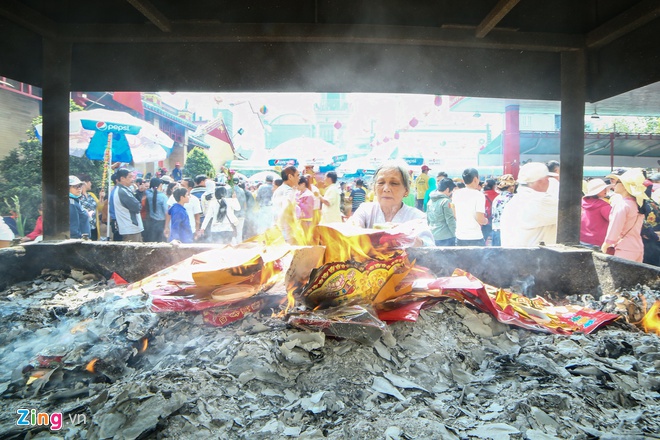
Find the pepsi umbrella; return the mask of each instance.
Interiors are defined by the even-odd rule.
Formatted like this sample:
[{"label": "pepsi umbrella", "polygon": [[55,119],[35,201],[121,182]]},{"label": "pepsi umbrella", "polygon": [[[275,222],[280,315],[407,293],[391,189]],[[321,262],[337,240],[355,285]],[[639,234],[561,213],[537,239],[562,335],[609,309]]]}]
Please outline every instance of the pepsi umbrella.
[{"label": "pepsi umbrella", "polygon": [[[168,157],[174,143],[172,139],[154,126],[145,121],[132,116],[128,113],[100,109],[70,113],[69,122],[70,139],[69,137],[70,155],[80,157],[84,155],[93,160],[104,160],[110,134],[112,134],[111,143],[112,162],[140,163],[161,161]],[[36,125],[37,136],[41,139],[42,124]]]},{"label": "pepsi umbrella", "polygon": [[100,109],[76,112],[70,113],[70,154],[76,156],[86,155],[91,160],[103,160],[111,136],[111,142],[112,162],[133,162],[137,163],[152,162],[163,160],[168,157],[174,143],[170,137],[146,121],[134,117],[127,113]]}]

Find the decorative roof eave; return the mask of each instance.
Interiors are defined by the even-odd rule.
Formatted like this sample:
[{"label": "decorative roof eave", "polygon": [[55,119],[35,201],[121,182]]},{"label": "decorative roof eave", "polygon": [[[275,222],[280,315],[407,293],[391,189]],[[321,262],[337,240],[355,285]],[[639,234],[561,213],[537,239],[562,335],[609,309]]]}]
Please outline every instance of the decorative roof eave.
[{"label": "decorative roof eave", "polygon": [[198,127],[193,123],[170,113],[157,106],[152,103],[143,100],[142,102],[145,109],[149,111],[172,121],[178,124],[191,131],[196,131]]},{"label": "decorative roof eave", "polygon": [[190,143],[194,145],[199,146],[206,149],[210,149],[211,147],[211,145],[205,142],[198,138],[192,136],[188,138],[189,143]]}]

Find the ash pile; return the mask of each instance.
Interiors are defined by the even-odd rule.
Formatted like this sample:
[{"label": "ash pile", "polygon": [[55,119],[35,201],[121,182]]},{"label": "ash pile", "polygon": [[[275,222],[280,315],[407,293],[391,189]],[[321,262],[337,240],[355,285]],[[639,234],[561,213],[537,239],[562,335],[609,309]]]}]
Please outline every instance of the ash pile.
[{"label": "ash pile", "polygon": [[638,321],[642,303],[660,298],[660,293],[643,287],[600,299],[572,298],[591,307],[623,315],[621,319],[589,335],[555,336],[500,324],[492,316],[453,300],[441,301],[420,312],[417,322],[398,322],[389,326],[380,338],[369,345],[290,327],[268,309],[222,328],[205,325],[201,315],[176,312],[152,314],[146,295],[128,296],[126,288],[93,274],[45,270],[38,279],[13,285],[0,294],[1,331],[0,336],[0,393],[4,409],[0,414],[0,438],[133,439],[162,438],[358,438],[527,439],[660,438],[660,339],[627,323]]}]

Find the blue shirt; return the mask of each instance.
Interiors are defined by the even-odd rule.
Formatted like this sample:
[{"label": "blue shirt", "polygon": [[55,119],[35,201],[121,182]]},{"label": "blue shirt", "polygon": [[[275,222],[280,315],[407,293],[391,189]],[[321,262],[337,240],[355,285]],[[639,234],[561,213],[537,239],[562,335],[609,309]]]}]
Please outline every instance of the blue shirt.
[{"label": "blue shirt", "polygon": [[150,219],[158,221],[165,220],[166,216],[167,208],[167,203],[168,199],[164,192],[158,192],[156,196],[157,200],[155,206],[153,206],[153,198],[154,190],[150,188],[145,192],[146,207],[147,213]]},{"label": "blue shirt", "polygon": [[83,234],[90,235],[90,229],[89,216],[85,210],[81,207],[80,201],[76,198],[69,197],[69,210],[70,232],[70,238],[81,238]]},{"label": "blue shirt", "polygon": [[193,236],[189,218],[186,209],[178,203],[175,203],[169,210],[168,212],[171,218],[170,225],[170,235],[168,241],[178,240],[183,243],[193,243]]},{"label": "blue shirt", "polygon": [[116,220],[116,216],[115,214],[113,197],[115,192],[117,188],[116,184],[111,191],[108,199],[109,205],[109,214],[110,220]]},{"label": "blue shirt", "polygon": [[182,170],[175,167],[172,171],[172,173],[171,174],[173,179],[178,182],[182,180]]}]

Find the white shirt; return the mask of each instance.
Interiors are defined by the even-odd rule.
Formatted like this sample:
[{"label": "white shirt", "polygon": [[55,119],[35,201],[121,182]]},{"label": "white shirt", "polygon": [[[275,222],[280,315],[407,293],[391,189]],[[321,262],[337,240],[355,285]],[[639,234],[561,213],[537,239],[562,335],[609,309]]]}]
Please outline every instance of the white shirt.
[{"label": "white shirt", "polygon": [[463,188],[453,192],[452,198],[452,202],[455,208],[456,228],[455,235],[457,239],[464,240],[476,240],[483,239],[483,235],[481,226],[476,219],[476,213],[480,212],[485,214],[485,196],[481,191],[470,188]]},{"label": "white shirt", "polygon": [[331,204],[329,205],[323,205],[321,211],[321,222],[325,223],[342,222],[342,218],[340,209],[341,191],[337,184],[333,184],[327,187],[323,197]]},{"label": "white shirt", "polygon": [[[420,238],[425,246],[435,246],[435,241],[427,222],[425,213],[414,207],[403,205],[395,215],[390,223],[401,224],[411,222],[415,222],[415,226],[414,230],[418,231],[416,237]],[[350,223],[365,228],[374,228],[375,225],[382,224],[386,224],[385,216],[380,206],[377,202],[363,202],[353,214],[349,220]]]},{"label": "white shirt", "polygon": [[[193,195],[189,197],[189,202],[183,205],[188,215],[192,232],[195,233],[196,229],[195,214],[202,214],[202,211],[200,199]],[[176,201],[172,195],[168,200],[168,209],[176,203]]]},{"label": "white shirt", "polygon": [[272,198],[273,212],[275,224],[279,227],[286,241],[292,243],[293,237],[292,233],[293,223],[296,218],[296,210],[297,206],[296,199],[296,191],[290,186],[286,184],[282,184],[274,193]]},{"label": "white shirt", "polygon": [[10,241],[14,239],[14,235],[12,231],[2,218],[1,216],[0,219],[0,240],[6,241]]},{"label": "white shirt", "polygon": [[556,179],[558,178],[551,177],[547,180],[549,181],[549,186],[547,190],[547,194],[548,193],[555,196],[553,197],[559,198],[559,192],[560,184],[559,180]]},{"label": "white shirt", "polygon": [[217,216],[220,206],[218,200],[214,197],[209,201],[207,210],[205,213],[205,219],[200,229],[205,230],[209,222],[212,222],[211,227],[211,232],[233,232],[233,225],[237,224],[238,220],[233,212],[240,211],[241,208],[238,199],[234,198],[224,198],[227,208],[226,215],[219,223],[217,220]]},{"label": "white shirt", "polygon": [[546,192],[538,192],[521,184],[516,193],[503,209],[500,223],[502,247],[537,247],[541,241],[547,244],[556,244],[558,207],[558,200],[553,194]]}]

